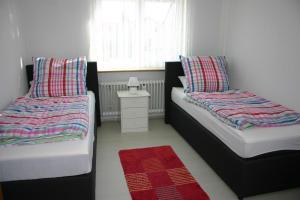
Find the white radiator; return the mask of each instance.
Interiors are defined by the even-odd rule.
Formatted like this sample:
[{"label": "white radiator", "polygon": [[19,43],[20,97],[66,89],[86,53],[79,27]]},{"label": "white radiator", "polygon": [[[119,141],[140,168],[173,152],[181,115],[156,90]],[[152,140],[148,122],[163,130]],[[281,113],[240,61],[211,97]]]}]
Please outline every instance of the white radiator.
[{"label": "white radiator", "polygon": [[[128,90],[127,82],[101,82],[100,85],[100,100],[101,114],[101,118],[103,121],[119,119],[120,117],[120,104],[119,99],[117,96],[117,91]],[[139,89],[145,88],[150,93],[149,106],[149,117],[159,116],[163,116],[164,112],[164,80],[143,80],[145,81],[140,81],[140,85]]]}]

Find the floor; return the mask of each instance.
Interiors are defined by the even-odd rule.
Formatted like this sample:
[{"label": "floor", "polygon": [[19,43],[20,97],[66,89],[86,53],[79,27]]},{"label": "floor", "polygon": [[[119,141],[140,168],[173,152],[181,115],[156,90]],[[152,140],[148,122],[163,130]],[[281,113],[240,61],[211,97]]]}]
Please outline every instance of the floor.
[{"label": "floor", "polygon": [[[96,190],[96,200],[131,200],[118,156],[118,151],[122,149],[167,145],[171,145],[180,159],[182,160],[185,165],[201,186],[208,194],[211,200],[237,200],[236,195],[228,187],[211,169],[205,162],[185,141],[170,125],[166,125],[162,119],[154,119],[150,121],[150,129],[148,132],[140,133],[120,133],[120,122],[109,122],[103,123],[101,127],[98,131],[97,167]],[[299,188],[272,193],[246,198],[244,200],[300,200],[300,188]]]}]

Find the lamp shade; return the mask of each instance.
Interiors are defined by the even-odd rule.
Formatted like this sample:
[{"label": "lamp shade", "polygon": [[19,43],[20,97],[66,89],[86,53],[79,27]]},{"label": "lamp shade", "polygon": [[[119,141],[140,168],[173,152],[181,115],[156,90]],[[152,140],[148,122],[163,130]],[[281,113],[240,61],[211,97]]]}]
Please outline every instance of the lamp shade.
[{"label": "lamp shade", "polygon": [[139,82],[137,77],[130,77],[127,85],[129,87],[138,87],[139,86]]}]

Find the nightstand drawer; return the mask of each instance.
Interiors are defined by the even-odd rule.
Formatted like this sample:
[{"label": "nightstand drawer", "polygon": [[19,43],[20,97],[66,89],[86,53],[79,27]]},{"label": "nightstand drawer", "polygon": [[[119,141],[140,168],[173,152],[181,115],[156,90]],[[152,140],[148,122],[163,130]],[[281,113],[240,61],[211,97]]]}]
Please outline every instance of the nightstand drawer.
[{"label": "nightstand drawer", "polygon": [[147,117],[147,113],[148,111],[147,107],[143,107],[139,108],[125,108],[120,112],[122,112],[121,115],[122,113],[122,118],[132,118]]},{"label": "nightstand drawer", "polygon": [[140,97],[136,98],[122,98],[121,101],[121,107],[122,109],[126,108],[130,108],[135,107],[133,108],[142,107],[148,107],[148,97]]},{"label": "nightstand drawer", "polygon": [[148,118],[146,117],[142,117],[144,118],[122,118],[122,122],[121,120],[122,125],[122,129],[133,129],[144,128],[148,128]]},{"label": "nightstand drawer", "polygon": [[138,90],[137,92],[133,94],[128,91],[118,91],[117,94],[120,99],[121,109],[121,131],[122,133],[131,132],[144,132],[148,131],[148,115],[149,99],[150,95],[147,91],[143,90]]}]

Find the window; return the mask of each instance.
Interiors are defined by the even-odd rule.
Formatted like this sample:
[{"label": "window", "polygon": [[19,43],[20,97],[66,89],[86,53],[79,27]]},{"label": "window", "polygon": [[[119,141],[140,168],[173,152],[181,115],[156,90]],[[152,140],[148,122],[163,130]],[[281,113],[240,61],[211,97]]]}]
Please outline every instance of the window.
[{"label": "window", "polygon": [[164,69],[164,61],[178,60],[178,56],[186,51],[185,45],[186,29],[185,23],[186,17],[186,0],[97,0],[94,17],[94,21],[91,28],[91,47],[90,52],[91,58],[97,61],[101,71],[127,70],[160,69]]}]

